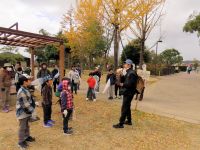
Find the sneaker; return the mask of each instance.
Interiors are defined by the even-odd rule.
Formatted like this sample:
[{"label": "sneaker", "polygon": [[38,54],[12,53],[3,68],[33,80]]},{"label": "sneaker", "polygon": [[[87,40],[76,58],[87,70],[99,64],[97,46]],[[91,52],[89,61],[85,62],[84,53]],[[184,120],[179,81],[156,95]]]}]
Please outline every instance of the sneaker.
[{"label": "sneaker", "polygon": [[35,117],[31,117],[29,120],[29,122],[34,122],[39,120],[41,119],[37,116]]},{"label": "sneaker", "polygon": [[26,150],[27,146],[28,148],[28,143],[27,145],[26,141],[22,141],[24,142],[18,143],[18,148],[19,146],[20,150]]},{"label": "sneaker", "polygon": [[121,99],[121,96],[119,96],[118,99]]},{"label": "sneaker", "polygon": [[55,121],[53,120],[48,120],[48,123],[51,124],[55,124]]},{"label": "sneaker", "polygon": [[110,100],[111,100],[114,98],[112,97],[107,98]]},{"label": "sneaker", "polygon": [[27,137],[25,141],[30,142],[35,142],[35,138],[30,136],[28,138]]},{"label": "sneaker", "polygon": [[53,126],[54,125],[48,123],[43,125],[45,128],[49,128]]},{"label": "sneaker", "polygon": [[115,100],[116,99],[119,97],[115,96]]},{"label": "sneaker", "polygon": [[132,122],[126,121],[123,123],[127,125],[132,125]]},{"label": "sneaker", "polygon": [[73,131],[68,129],[69,130],[63,133],[65,135],[72,135]]},{"label": "sneaker", "polygon": [[96,102],[96,99],[93,99],[94,102]]},{"label": "sneaker", "polygon": [[86,98],[86,102],[87,101],[90,99]]},{"label": "sneaker", "polygon": [[113,125],[113,128],[124,128],[124,126],[119,124],[115,124],[117,125]]}]

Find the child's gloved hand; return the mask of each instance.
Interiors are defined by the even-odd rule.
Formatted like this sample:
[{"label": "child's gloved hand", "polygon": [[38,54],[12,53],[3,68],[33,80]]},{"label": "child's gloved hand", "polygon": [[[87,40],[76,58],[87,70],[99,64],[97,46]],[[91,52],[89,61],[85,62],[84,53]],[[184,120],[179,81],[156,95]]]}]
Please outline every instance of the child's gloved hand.
[{"label": "child's gloved hand", "polygon": [[40,103],[39,102],[35,102],[35,105],[39,107],[40,105]]},{"label": "child's gloved hand", "polygon": [[67,114],[67,112],[66,108],[63,112],[63,113],[66,118]]}]

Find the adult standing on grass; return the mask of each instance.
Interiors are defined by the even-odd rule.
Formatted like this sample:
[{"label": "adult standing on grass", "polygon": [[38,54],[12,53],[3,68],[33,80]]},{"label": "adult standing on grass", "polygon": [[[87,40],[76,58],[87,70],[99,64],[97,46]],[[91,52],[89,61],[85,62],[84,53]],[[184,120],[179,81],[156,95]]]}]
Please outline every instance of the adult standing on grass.
[{"label": "adult standing on grass", "polygon": [[73,65],[70,71],[69,70],[68,77],[70,78],[71,82],[71,88],[72,94],[74,91],[76,95],[77,93],[77,87],[80,82],[80,77],[78,72],[74,66]]},{"label": "adult standing on grass", "polygon": [[41,68],[38,73],[37,76],[37,78],[43,78],[49,75],[51,75],[51,73],[47,68],[47,64],[46,63],[42,63]]},{"label": "adult standing on grass", "polygon": [[100,86],[101,73],[100,68],[98,65],[93,72],[92,71],[93,76],[98,76],[99,79],[96,84],[97,84],[96,88],[96,92],[99,92]]},{"label": "adult standing on grass", "polygon": [[113,128],[124,128],[124,124],[131,125],[132,125],[131,110],[131,102],[135,93],[136,93],[137,75],[135,71],[132,68],[133,64],[132,60],[128,59],[124,62],[124,66],[123,66],[126,71],[126,75],[124,77],[124,82],[119,84],[122,87],[123,91],[123,101],[121,111],[121,116],[118,124],[113,125]]},{"label": "adult standing on grass", "polygon": [[28,145],[27,142],[34,142],[35,140],[35,138],[31,137],[30,134],[29,121],[33,112],[34,112],[35,104],[32,98],[31,94],[28,89],[31,83],[31,78],[29,75],[25,74],[24,74],[19,78],[19,82],[21,86],[17,94],[16,109],[16,116],[19,122],[18,140],[18,145],[20,149],[26,149]]},{"label": "adult standing on grass", "polygon": [[11,74],[12,70],[12,65],[9,63],[5,63],[3,68],[0,72],[0,88],[2,96],[2,98],[3,112],[4,112],[8,113],[9,111],[10,95],[10,89],[12,82]]},{"label": "adult standing on grass", "polygon": [[108,91],[108,99],[110,100],[114,99],[113,98],[114,93],[113,95],[114,92],[114,88],[116,80],[116,77],[114,73],[113,69],[109,69],[109,71],[106,78],[106,82],[108,82],[109,79],[110,81],[110,85]]},{"label": "adult standing on grass", "polygon": [[54,65],[54,68],[51,73],[52,74],[53,82],[53,88],[55,93],[56,91],[56,87],[59,83],[59,78],[58,80],[59,76],[55,76],[58,74],[59,70],[57,65]]}]

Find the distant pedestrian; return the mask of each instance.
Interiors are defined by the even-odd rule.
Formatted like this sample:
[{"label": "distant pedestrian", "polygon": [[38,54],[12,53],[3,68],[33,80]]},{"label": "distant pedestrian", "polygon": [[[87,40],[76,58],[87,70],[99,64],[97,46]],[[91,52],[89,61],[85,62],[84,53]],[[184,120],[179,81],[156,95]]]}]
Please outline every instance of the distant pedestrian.
[{"label": "distant pedestrian", "polygon": [[90,72],[89,77],[87,81],[88,85],[88,88],[86,100],[91,100],[96,101],[96,97],[95,90],[94,89],[96,84],[96,80],[94,78],[92,72],[91,74]]},{"label": "distant pedestrian", "polygon": [[119,91],[120,91],[121,87],[120,85],[122,78],[122,70],[123,70],[120,66],[120,68],[116,70],[116,75],[115,73],[116,78],[115,87],[115,99],[119,98],[120,99],[121,99],[121,95]]},{"label": "distant pedestrian", "polygon": [[95,89],[98,94],[100,87],[100,82],[102,73],[101,72],[99,67],[98,66],[94,68],[96,69],[92,72],[93,76],[97,76],[98,78],[98,80],[96,84],[97,84],[96,89]]},{"label": "distant pedestrian", "polygon": [[51,75],[51,73],[47,68],[47,64],[46,63],[42,63],[41,68],[38,73],[37,76],[37,78],[43,78],[49,75]]},{"label": "distant pedestrian", "polygon": [[72,94],[74,91],[76,95],[77,93],[77,86],[80,82],[80,77],[78,72],[73,65],[70,71],[69,70],[68,77],[70,78],[71,82],[71,90]]},{"label": "distant pedestrian", "polygon": [[107,83],[109,79],[110,81],[110,85],[108,91],[108,99],[111,100],[113,99],[114,91],[114,89],[116,81],[116,77],[114,73],[113,69],[109,69],[109,71],[107,75],[106,81]]},{"label": "distant pedestrian", "polygon": [[59,76],[55,76],[59,73],[59,70],[57,66],[58,65],[54,65],[54,68],[51,73],[53,80],[53,86],[54,92],[56,92],[56,88],[59,83]]},{"label": "distant pedestrian", "polygon": [[5,113],[9,112],[10,98],[10,88],[12,84],[12,80],[11,76],[12,72],[12,65],[9,63],[5,63],[3,68],[0,72],[0,86],[2,98],[3,112],[7,112]]},{"label": "distant pedestrian", "polygon": [[187,72],[189,75],[192,70],[192,65],[190,65],[192,64],[188,65],[187,70]]}]

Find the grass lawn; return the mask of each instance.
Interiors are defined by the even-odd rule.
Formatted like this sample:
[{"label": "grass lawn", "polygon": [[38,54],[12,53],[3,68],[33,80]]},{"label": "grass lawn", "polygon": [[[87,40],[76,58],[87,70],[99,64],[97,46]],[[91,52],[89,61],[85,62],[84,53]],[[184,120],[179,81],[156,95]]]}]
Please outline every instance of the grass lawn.
[{"label": "grass lawn", "polygon": [[[41,107],[37,107],[37,112],[41,120],[30,124],[31,130],[31,135],[36,138],[36,142],[30,144],[29,150],[106,150],[196,150],[200,149],[200,125],[196,125],[172,119],[138,111],[132,111],[132,116],[134,119],[134,126],[127,126],[123,129],[116,129],[112,128],[113,123],[117,123],[120,115],[120,106],[121,108],[120,100],[109,101],[101,96],[98,97],[96,102],[91,102],[85,101],[85,94],[79,92],[79,95],[75,95],[74,101],[75,103],[75,119],[68,124],[74,128],[74,134],[71,136],[64,136],[62,130],[62,117],[61,117],[59,105],[53,105],[53,110],[52,119],[56,121],[55,127],[49,128],[43,128],[42,117],[43,115]],[[17,139],[18,123],[15,116],[14,106],[13,110],[7,114],[0,112],[0,150],[17,150]],[[41,99],[38,92],[37,94],[37,99]],[[53,104],[58,100],[54,97]]]}]

